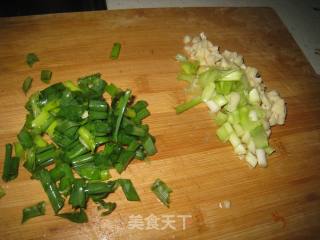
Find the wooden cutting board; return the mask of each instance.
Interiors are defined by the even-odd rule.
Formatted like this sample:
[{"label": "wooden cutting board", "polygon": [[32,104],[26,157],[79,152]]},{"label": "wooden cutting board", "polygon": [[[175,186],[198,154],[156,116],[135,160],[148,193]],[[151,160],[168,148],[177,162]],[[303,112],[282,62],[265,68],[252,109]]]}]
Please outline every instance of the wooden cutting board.
[{"label": "wooden cutting board", "polygon": [[[23,107],[27,99],[20,87],[27,76],[32,76],[34,80],[31,92],[44,88],[39,76],[41,68],[53,70],[53,82],[76,79],[81,76],[101,71],[105,80],[133,90],[138,99],[145,99],[149,102],[152,115],[146,120],[157,140],[158,153],[146,163],[137,161],[130,165],[122,177],[131,178],[141,197],[141,202],[127,202],[121,190],[111,195],[109,199],[118,203],[117,209],[109,217],[101,217],[93,204],[89,204],[88,212],[90,223],[77,225],[54,216],[49,203],[46,216],[35,218],[21,226],[22,209],[47,198],[38,182],[30,179],[30,175],[21,167],[18,179],[8,183],[0,182],[8,194],[0,200],[0,239],[102,239],[313,239],[320,238],[320,92],[320,77],[316,75],[292,38],[273,10],[266,8],[189,8],[185,9],[158,9],[90,12],[7,18],[0,19],[0,102],[1,109],[0,126],[0,165],[2,174],[5,143],[13,142],[24,121],[26,112]],[[222,48],[240,52],[245,58],[246,64],[258,68],[269,89],[277,89],[286,100],[288,109],[286,125],[273,128],[271,142],[277,151],[269,160],[269,167],[265,169],[251,169],[234,155],[231,147],[218,141],[215,135],[215,126],[204,105],[178,116],[174,113],[174,106],[185,100],[184,84],[175,80],[180,67],[174,58],[176,54],[183,51],[182,37],[187,34],[196,35],[204,31],[210,40]],[[173,189],[171,205],[169,209],[161,205],[149,189],[154,180],[159,177]],[[120,59],[113,61],[108,58],[114,41],[123,43]],[[41,60],[30,69],[25,63],[25,55],[30,52],[35,52]],[[225,200],[231,201],[231,209],[219,209],[218,204]],[[184,228],[182,222],[186,218]]]}]

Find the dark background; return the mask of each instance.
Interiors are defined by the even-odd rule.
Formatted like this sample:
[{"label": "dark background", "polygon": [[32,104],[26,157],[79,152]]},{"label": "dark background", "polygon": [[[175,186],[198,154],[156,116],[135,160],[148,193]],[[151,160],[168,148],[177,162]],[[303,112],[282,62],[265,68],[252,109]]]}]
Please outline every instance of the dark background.
[{"label": "dark background", "polygon": [[101,10],[107,9],[105,0],[0,0],[0,17],[19,16],[40,14],[70,12],[86,11]]}]

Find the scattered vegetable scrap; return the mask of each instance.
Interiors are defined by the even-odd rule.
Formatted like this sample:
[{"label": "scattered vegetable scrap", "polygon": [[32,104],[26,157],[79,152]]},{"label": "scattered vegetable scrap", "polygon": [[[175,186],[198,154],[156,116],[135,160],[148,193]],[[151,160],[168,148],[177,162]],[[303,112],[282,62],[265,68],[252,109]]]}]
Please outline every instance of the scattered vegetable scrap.
[{"label": "scattered vegetable scrap", "polygon": [[286,115],[286,106],[284,101],[276,91],[272,91],[266,92],[262,79],[255,68],[249,67],[244,64],[243,57],[235,52],[225,51],[220,53],[218,46],[214,46],[206,37],[204,33],[200,33],[200,37],[195,37],[185,36],[184,40],[186,53],[188,57],[179,54],[175,57],[181,64],[181,71],[177,78],[190,84],[188,91],[195,96],[190,100],[176,107],[176,113],[179,114],[201,103],[205,103],[211,112],[216,113],[214,120],[219,127],[216,133],[219,139],[223,142],[229,141],[232,145],[236,154],[242,159],[244,158],[251,167],[258,165],[261,167],[267,167],[267,161],[266,155],[270,155],[275,151],[269,144],[268,140],[271,133],[271,126],[284,124]]},{"label": "scattered vegetable scrap", "polygon": [[33,81],[33,77],[32,79],[30,76],[28,77],[24,80],[22,88],[24,93],[27,94],[27,93],[31,87]]},{"label": "scattered vegetable scrap", "polygon": [[38,62],[39,60],[38,56],[36,54],[32,53],[28,53],[26,57],[26,62],[30,68],[31,67],[32,67],[34,63]]},{"label": "scattered vegetable scrap", "polygon": [[0,199],[6,195],[5,191],[0,185]]},{"label": "scattered vegetable scrap", "polygon": [[[123,90],[112,84],[108,84],[101,78],[101,74],[97,73],[89,76],[79,78],[77,85],[70,81],[62,83],[56,83],[40,91],[32,94],[25,106],[28,112],[25,123],[18,135],[18,142],[14,144],[15,156],[12,156],[12,144],[7,144],[2,179],[7,182],[14,179],[18,176],[19,164],[20,160],[24,160],[23,166],[32,174],[32,179],[39,180],[47,196],[56,215],[74,222],[81,223],[89,221],[85,211],[89,198],[98,204],[103,216],[110,214],[116,207],[115,203],[104,201],[110,193],[114,192],[120,185],[128,201],[140,201],[140,198],[130,179],[107,180],[111,177],[109,170],[114,168],[120,175],[134,158],[142,160],[156,153],[155,139],[149,132],[149,126],[143,123],[144,119],[150,115],[147,102],[142,100],[135,102],[131,90]],[[23,210],[23,223],[32,217],[45,214],[45,206],[42,202]],[[75,211],[70,213],[60,213],[66,202],[66,198]],[[51,71],[42,71],[42,80],[49,82],[52,75]],[[107,102],[103,96],[105,92],[111,96],[111,102]]]},{"label": "scattered vegetable scrap", "polygon": [[52,77],[52,72],[49,70],[42,70],[41,73],[41,81],[48,84],[50,81]]},{"label": "scattered vegetable scrap", "polygon": [[117,42],[115,43],[114,43],[112,48],[110,58],[114,60],[118,59],[119,57],[121,48],[121,44]]},{"label": "scattered vegetable scrap", "polygon": [[23,214],[22,223],[24,223],[28,220],[35,217],[43,215],[45,215],[45,203],[46,202],[42,201],[33,206],[29,207],[23,209]]},{"label": "scattered vegetable scrap", "polygon": [[169,207],[170,201],[170,194],[172,191],[162,180],[158,179],[156,179],[156,180],[151,187],[151,190],[166,207]]}]

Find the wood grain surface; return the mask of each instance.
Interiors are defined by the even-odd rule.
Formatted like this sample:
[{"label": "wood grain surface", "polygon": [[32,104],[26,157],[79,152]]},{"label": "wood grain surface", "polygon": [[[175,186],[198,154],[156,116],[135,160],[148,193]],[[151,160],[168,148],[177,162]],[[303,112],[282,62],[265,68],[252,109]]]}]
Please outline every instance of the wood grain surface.
[{"label": "wood grain surface", "polygon": [[[26,76],[32,76],[34,80],[31,92],[46,87],[40,80],[40,69],[49,69],[53,71],[53,82],[76,79],[81,76],[101,71],[105,80],[133,90],[138,99],[145,99],[149,102],[152,116],[147,119],[152,133],[156,136],[159,152],[146,163],[134,161],[121,176],[131,178],[141,196],[141,202],[127,202],[121,190],[111,195],[109,199],[118,202],[118,208],[109,217],[100,217],[95,205],[90,202],[88,211],[90,223],[78,225],[56,217],[48,203],[46,216],[35,218],[23,225],[20,224],[23,208],[43,200],[48,201],[39,183],[31,179],[29,174],[22,166],[17,180],[8,183],[0,182],[8,194],[0,200],[0,239],[91,239],[246,239],[320,239],[320,77],[316,75],[292,38],[275,13],[269,8],[189,8],[183,9],[156,9],[90,12],[7,18],[0,19],[0,104],[1,109],[0,126],[0,173],[2,173],[5,143],[13,142],[24,121],[26,112],[23,107],[27,99],[20,88]],[[182,51],[184,34],[196,35],[203,31],[211,41],[225,49],[237,51],[245,57],[247,65],[257,67],[269,89],[277,89],[287,102],[288,114],[285,126],[273,128],[271,142],[277,152],[269,158],[269,167],[265,169],[251,169],[234,155],[231,147],[218,141],[215,135],[215,126],[204,105],[178,116],[174,113],[174,106],[185,100],[184,84],[175,80],[179,67],[174,58],[175,54]],[[165,215],[173,220],[175,229],[166,228],[162,230],[130,229],[130,221],[137,215],[144,218],[155,215],[160,227],[164,227]],[[158,176],[173,189],[171,205],[169,209],[161,205],[150,190],[150,186]],[[122,43],[120,59],[111,62],[109,56],[112,45],[116,40]],[[25,63],[25,55],[30,52],[35,52],[41,60],[30,69]],[[231,200],[231,209],[220,209],[217,204],[224,200]],[[179,215],[191,215],[184,230]]]}]

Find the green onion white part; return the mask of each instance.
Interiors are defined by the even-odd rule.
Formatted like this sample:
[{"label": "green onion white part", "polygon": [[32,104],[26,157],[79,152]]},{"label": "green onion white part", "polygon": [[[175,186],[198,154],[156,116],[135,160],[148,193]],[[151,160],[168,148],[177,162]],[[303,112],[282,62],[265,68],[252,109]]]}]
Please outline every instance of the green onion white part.
[{"label": "green onion white part", "polygon": [[245,65],[242,56],[235,52],[231,52],[227,50],[220,52],[218,46],[214,46],[207,38],[203,32],[198,36],[195,37],[185,36],[183,40],[186,55],[178,54],[175,59],[181,63],[181,71],[177,78],[189,83],[188,92],[193,94],[193,99],[176,107],[177,114],[184,112],[202,102],[206,104],[209,110],[215,114],[214,121],[219,126],[216,133],[219,139],[224,142],[229,141],[233,147],[235,152],[241,159],[245,159],[250,167],[254,167],[258,165],[261,167],[267,167],[267,156],[272,154],[274,150],[269,144],[269,137],[271,133],[271,127],[275,125],[284,125],[286,114],[286,106],[284,101],[276,91],[266,91],[262,78],[260,77],[256,68],[250,67]]}]

